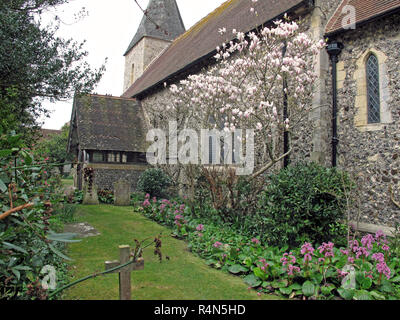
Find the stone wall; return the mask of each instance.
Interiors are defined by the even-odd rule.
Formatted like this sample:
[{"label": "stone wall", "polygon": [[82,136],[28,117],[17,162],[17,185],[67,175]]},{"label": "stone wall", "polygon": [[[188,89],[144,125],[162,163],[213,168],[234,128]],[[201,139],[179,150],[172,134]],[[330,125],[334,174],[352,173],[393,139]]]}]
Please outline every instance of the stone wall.
[{"label": "stone wall", "polygon": [[[394,222],[400,222],[400,211],[390,200],[389,186],[392,186],[398,200],[400,188],[400,87],[399,61],[400,43],[400,15],[398,14],[389,18],[371,23],[345,33],[337,39],[344,44],[344,49],[339,57],[338,72],[338,106],[339,110],[338,127],[339,140],[338,151],[338,162],[340,167],[360,177],[361,205],[361,221],[366,222],[393,226]],[[367,105],[365,90],[366,79],[364,70],[365,66],[364,59],[369,52],[376,54],[379,60],[381,107],[381,123],[367,125],[365,110]]]},{"label": "stone wall", "polygon": [[123,180],[129,181],[131,184],[131,190],[137,190],[137,182],[141,174],[149,167],[146,165],[129,165],[107,164],[90,164],[89,166],[94,168],[94,183],[98,190],[113,190],[114,186],[114,183]]},{"label": "stone wall", "polygon": [[144,71],[149,65],[171,42],[163,40],[150,37],[144,37],[133,47],[125,57],[125,63],[124,84],[123,93],[132,85],[132,83],[142,75]]}]

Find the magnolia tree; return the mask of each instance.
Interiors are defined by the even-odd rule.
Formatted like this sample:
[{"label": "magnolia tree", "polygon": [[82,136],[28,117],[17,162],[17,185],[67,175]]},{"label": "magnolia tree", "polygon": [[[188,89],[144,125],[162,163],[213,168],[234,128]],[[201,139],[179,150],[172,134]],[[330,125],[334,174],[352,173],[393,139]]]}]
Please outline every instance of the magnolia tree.
[{"label": "magnolia tree", "polygon": [[[177,121],[177,130],[188,129],[221,129],[227,132],[234,132],[238,129],[254,129],[255,154],[255,167],[250,177],[256,178],[279,162],[292,151],[293,136],[298,134],[312,108],[314,85],[317,78],[315,70],[315,58],[325,45],[324,41],[314,41],[305,33],[301,31],[298,23],[286,19],[277,21],[272,28],[265,27],[256,32],[244,33],[236,30],[228,31],[224,28],[219,30],[220,34],[227,37],[232,31],[232,41],[228,41],[217,47],[216,64],[205,72],[190,76],[178,84],[171,85],[169,89],[174,97],[166,107],[168,112],[161,115],[164,121]],[[290,140],[289,150],[284,150],[282,142],[285,131]],[[153,117],[160,117],[160,110],[154,110]],[[245,146],[246,136],[239,137]],[[185,169],[193,170],[193,164]]]}]

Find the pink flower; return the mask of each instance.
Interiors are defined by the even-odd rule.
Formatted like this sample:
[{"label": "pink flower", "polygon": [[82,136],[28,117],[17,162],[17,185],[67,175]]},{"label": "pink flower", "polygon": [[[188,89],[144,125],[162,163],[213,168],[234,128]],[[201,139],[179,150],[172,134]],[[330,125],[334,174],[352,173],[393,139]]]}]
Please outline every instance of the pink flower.
[{"label": "pink flower", "polygon": [[349,243],[349,247],[351,248],[353,252],[357,252],[359,247],[359,244],[357,240],[353,240],[355,241],[350,241]]},{"label": "pink flower", "polygon": [[387,277],[388,281],[390,279],[391,271],[390,269],[385,262],[386,261],[380,261],[376,266],[378,273],[383,274]]},{"label": "pink flower", "polygon": [[203,224],[199,224],[196,228],[197,231],[203,231],[204,229],[204,225]]},{"label": "pink flower", "polygon": [[292,275],[297,272],[298,273],[300,272],[300,268],[296,266],[290,265],[288,267],[288,275]]},{"label": "pink flower", "polygon": [[148,198],[146,198],[143,203],[142,205],[145,207],[150,206],[150,203]]},{"label": "pink flower", "polygon": [[217,241],[213,244],[213,247],[218,248],[223,245],[221,242]]},{"label": "pink flower", "polygon": [[370,251],[366,250],[368,249],[364,247],[359,247],[356,253],[356,256],[357,260],[360,256],[368,257],[370,255]]},{"label": "pink flower", "polygon": [[[288,253],[284,253],[284,254],[280,261],[282,262],[282,266],[285,266],[287,264],[292,264],[296,263],[296,259],[295,256],[291,255],[291,254],[289,255]],[[264,260],[265,262],[265,259]]]},{"label": "pink flower", "polygon": [[304,262],[308,263],[307,262],[312,260],[312,255],[314,255],[314,249],[310,243],[305,243],[302,247],[301,252],[304,256]]},{"label": "pink flower", "polygon": [[333,248],[334,244],[331,242],[327,243],[323,243],[318,249],[321,254],[326,253],[324,254],[326,258],[329,257],[334,257]]},{"label": "pink flower", "polygon": [[381,253],[375,253],[372,255],[372,259],[379,262],[385,261],[385,258],[383,254]]},{"label": "pink flower", "polygon": [[254,238],[250,241],[255,244],[260,244],[260,241],[256,238]]},{"label": "pink flower", "polygon": [[362,245],[368,249],[369,250],[371,250],[373,246],[373,243],[375,243],[375,239],[374,238],[371,234],[368,234],[362,238],[361,241]]},{"label": "pink flower", "polygon": [[338,269],[338,273],[339,277],[345,277],[350,273],[346,272],[342,271],[343,270]]}]

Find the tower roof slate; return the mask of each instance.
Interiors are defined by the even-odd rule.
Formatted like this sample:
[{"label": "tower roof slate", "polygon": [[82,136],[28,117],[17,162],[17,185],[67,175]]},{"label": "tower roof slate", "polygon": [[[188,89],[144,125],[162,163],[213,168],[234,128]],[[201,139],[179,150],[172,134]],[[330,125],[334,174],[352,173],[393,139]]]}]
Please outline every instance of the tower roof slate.
[{"label": "tower roof slate", "polygon": [[169,41],[172,41],[185,32],[185,28],[177,5],[176,0],[150,0],[150,1],[136,33],[123,56],[129,53],[129,52],[142,38],[147,36]]}]

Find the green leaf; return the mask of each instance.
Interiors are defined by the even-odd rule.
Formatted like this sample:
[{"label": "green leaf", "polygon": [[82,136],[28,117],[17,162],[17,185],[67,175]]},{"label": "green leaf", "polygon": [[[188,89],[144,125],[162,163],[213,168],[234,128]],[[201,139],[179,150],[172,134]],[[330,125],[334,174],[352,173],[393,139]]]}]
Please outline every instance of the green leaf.
[{"label": "green leaf", "polygon": [[33,270],[29,267],[27,266],[17,266],[13,268],[15,269],[25,271]]},{"label": "green leaf", "polygon": [[335,287],[332,285],[328,285],[330,286],[321,286],[321,290],[322,294],[327,296],[331,294],[332,291]]},{"label": "green leaf", "polygon": [[290,288],[294,290],[301,290],[302,288],[302,287],[299,283],[295,283],[293,284],[288,288]]},{"label": "green leaf", "polygon": [[381,295],[383,294],[376,292],[378,291],[372,291],[370,292],[371,296],[372,296],[377,300],[386,300],[384,295]]},{"label": "green leaf", "polygon": [[400,275],[398,276],[397,276],[391,279],[392,282],[397,282],[395,283],[400,282]]},{"label": "green leaf", "polygon": [[81,242],[81,240],[71,240],[78,234],[68,233],[59,233],[61,234],[53,233],[53,232],[48,235],[47,236],[46,238],[53,241],[63,242],[68,243],[72,243]]},{"label": "green leaf", "polygon": [[354,295],[355,291],[354,289],[348,289],[340,288],[337,290],[341,297],[345,299],[346,300],[352,300]]},{"label": "green leaf", "polygon": [[62,258],[66,260],[72,261],[72,259],[68,257],[54,247],[53,245],[49,244],[49,248],[56,254]]},{"label": "green leaf", "polygon": [[253,274],[249,274],[251,275],[247,275],[244,279],[244,282],[250,286],[252,287],[256,287],[263,283],[262,282],[262,281]]},{"label": "green leaf", "polygon": [[288,280],[284,279],[282,280],[276,280],[271,283],[271,286],[274,288],[280,288],[287,287],[288,285]]},{"label": "green leaf", "polygon": [[20,272],[15,268],[13,268],[11,269],[13,273],[14,273],[18,280],[20,280]]},{"label": "green leaf", "polygon": [[282,288],[283,287],[279,288],[279,290],[282,294],[286,295],[290,295],[292,293],[293,289],[290,287],[286,287]]},{"label": "green leaf", "polygon": [[0,150],[0,157],[6,157],[12,154],[13,151],[8,149],[6,150]]},{"label": "green leaf", "polygon": [[6,192],[8,188],[7,187],[3,181],[3,180],[0,179],[0,190],[2,193]]},{"label": "green leaf", "polygon": [[243,272],[247,272],[248,270],[248,269],[238,264],[237,264],[230,266],[228,270],[230,273],[237,274]]},{"label": "green leaf", "polygon": [[366,289],[367,290],[371,288],[373,282],[371,278],[365,277],[364,278],[360,284],[360,286],[362,289]]},{"label": "green leaf", "polygon": [[257,267],[253,269],[253,272],[255,276],[265,281],[268,277],[260,268]]},{"label": "green leaf", "polygon": [[214,259],[207,259],[205,263],[209,266],[215,265],[218,261]]},{"label": "green leaf", "polygon": [[309,297],[313,295],[315,291],[315,286],[311,281],[307,281],[303,283],[302,287],[302,291],[305,296]]},{"label": "green leaf", "polygon": [[354,300],[372,300],[372,298],[368,291],[364,290],[359,290],[355,293],[354,298]]},{"label": "green leaf", "polygon": [[383,280],[381,286],[380,285],[380,290],[385,292],[388,293],[392,293],[394,290],[394,288],[392,284],[387,280]]},{"label": "green leaf", "polygon": [[9,249],[15,250],[21,252],[25,254],[28,254],[28,252],[24,249],[20,247],[10,243],[4,241],[3,243],[2,241],[3,246],[7,247]]},{"label": "green leaf", "polygon": [[33,159],[32,155],[27,152],[24,149],[23,151],[22,149],[21,154],[24,159],[26,165],[31,165],[33,161]]},{"label": "green leaf", "polygon": [[323,279],[323,275],[320,273],[315,273],[311,276],[311,280],[312,279],[314,283],[319,284],[321,283]]}]

